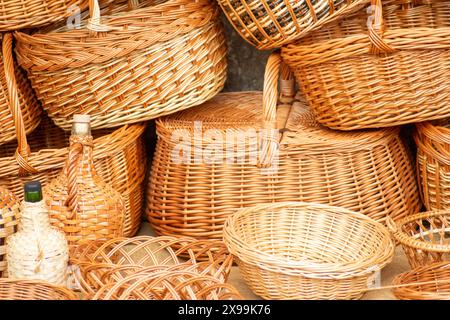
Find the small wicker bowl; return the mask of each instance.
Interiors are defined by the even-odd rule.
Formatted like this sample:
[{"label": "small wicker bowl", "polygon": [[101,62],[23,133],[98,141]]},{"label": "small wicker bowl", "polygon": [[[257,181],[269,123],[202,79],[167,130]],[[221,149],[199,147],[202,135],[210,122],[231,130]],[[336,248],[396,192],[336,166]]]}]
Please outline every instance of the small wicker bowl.
[{"label": "small wicker bowl", "polygon": [[395,222],[391,219],[387,220],[388,227],[396,240],[401,244],[411,266],[413,268],[437,262],[450,260],[450,210],[443,210],[441,211],[432,211],[408,216]]},{"label": "small wicker bowl", "polygon": [[43,281],[31,280],[15,280],[2,278],[0,281],[0,300],[76,300],[78,299],[75,293],[64,287],[57,286]]},{"label": "small wicker bowl", "polygon": [[278,203],[261,205],[240,210],[227,220],[224,229],[224,240],[229,250],[235,257],[243,277],[252,290],[258,295],[266,299],[355,299],[360,298],[382,268],[392,260],[394,251],[394,244],[387,229],[381,224],[364,215],[341,208],[318,204],[295,202]]},{"label": "small wicker bowl", "polygon": [[440,262],[416,268],[408,272],[403,273],[395,277],[392,284],[397,287],[392,290],[396,298],[403,300],[450,300],[450,262]]}]

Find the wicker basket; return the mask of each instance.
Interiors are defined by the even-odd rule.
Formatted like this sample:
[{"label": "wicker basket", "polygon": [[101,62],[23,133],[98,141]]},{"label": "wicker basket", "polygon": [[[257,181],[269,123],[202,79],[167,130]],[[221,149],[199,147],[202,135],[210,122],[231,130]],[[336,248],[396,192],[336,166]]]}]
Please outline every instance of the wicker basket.
[{"label": "wicker basket", "polygon": [[20,207],[19,203],[14,195],[8,190],[6,188],[0,187],[0,278],[6,276],[7,263],[6,258],[6,239],[17,231],[17,226],[21,215],[20,211]]},{"label": "wicker basket", "polygon": [[402,246],[412,268],[413,268],[437,262],[450,260],[450,211],[433,211],[418,214],[406,217],[394,223],[392,220],[388,219],[388,225],[394,237]]},{"label": "wicker basket", "polygon": [[155,237],[142,236],[133,238],[118,238],[104,242],[100,241],[91,241],[77,247],[71,254],[71,263],[79,267],[79,274],[71,281],[78,282],[78,286],[86,296],[91,296],[108,283],[119,283],[129,276],[133,276],[139,272],[150,273],[159,271],[167,267],[167,271],[189,271],[196,272],[200,275],[210,276],[226,283],[232,264],[232,259],[222,242],[210,241],[197,241],[191,238]]},{"label": "wicker basket", "polygon": [[[277,81],[280,62],[279,55],[273,54],[269,59],[266,74],[264,98],[261,92],[227,93],[221,94],[203,105],[157,120],[158,140],[147,193],[147,216],[158,235],[174,235],[194,237],[200,239],[222,239],[222,227],[227,217],[238,209],[262,203],[288,201],[316,202],[344,207],[367,215],[382,222],[388,214],[399,217],[419,212],[419,201],[413,166],[405,146],[400,139],[398,128],[359,132],[336,132],[320,126],[316,123],[310,111],[299,101],[279,105],[276,115]],[[288,73],[283,71],[282,100],[287,101],[292,92],[289,88]],[[279,128],[278,145],[275,135],[271,138],[266,126]],[[273,143],[259,147],[257,140],[266,136]],[[268,164],[275,155],[274,150],[278,150],[278,159],[274,159],[272,168],[260,168],[264,164]],[[214,159],[208,156],[212,150],[217,151]]]},{"label": "wicker basket", "polygon": [[[91,115],[91,125],[93,129],[107,128],[151,119],[199,104],[211,98],[222,89],[226,76],[226,48],[223,30],[217,18],[219,10],[210,0],[173,0],[163,1],[145,0],[139,1],[113,0],[102,2],[102,11],[98,6],[97,0],[92,0],[92,16],[86,27],[68,30],[64,27],[47,32],[31,34],[16,32],[18,61],[26,70],[39,99],[52,120],[63,129],[70,130],[73,115],[78,113]],[[101,21],[105,25],[99,25],[100,14],[111,16]]]},{"label": "wicker basket", "polygon": [[88,1],[84,0],[28,0],[24,1],[10,0],[0,0],[0,32],[30,28],[34,28],[53,23],[75,15],[80,11],[86,9],[88,5]]},{"label": "wicker basket", "polygon": [[264,204],[240,210],[226,221],[224,229],[224,240],[229,250],[235,257],[243,278],[256,294],[266,299],[355,299],[360,297],[379,271],[392,260],[394,252],[394,244],[387,229],[383,225],[364,215],[341,208],[310,203],[286,202],[274,204]]},{"label": "wicker basket", "polygon": [[0,300],[76,300],[78,299],[75,293],[64,287],[57,286],[43,281],[31,280],[22,280],[0,279]]},{"label": "wicker basket", "polygon": [[271,49],[279,47],[303,36],[327,23],[343,17],[359,9],[365,4],[369,3],[369,0],[335,0],[331,1],[325,0],[314,1],[256,0],[218,0],[225,14],[230,22],[244,39],[259,49]]},{"label": "wicker basket", "polygon": [[450,262],[445,262],[435,263],[417,268],[399,275],[394,278],[393,283],[397,287],[393,289],[393,292],[396,297],[403,300],[450,300]]},{"label": "wicker basket", "polygon": [[2,41],[0,57],[0,125],[0,145],[13,140],[18,137],[21,144],[20,152],[19,156],[26,157],[26,139],[25,134],[34,130],[39,125],[42,111],[24,71],[20,69],[13,57],[12,50],[12,38],[11,34],[2,34],[0,40]]},{"label": "wicker basket", "polygon": [[447,120],[440,121],[426,122],[416,124],[417,131],[415,133],[414,137],[417,147],[417,167],[419,182],[419,186],[423,202],[428,210],[450,209],[450,126]]},{"label": "wicker basket", "polygon": [[[143,183],[146,167],[146,159],[143,135],[145,128],[145,124],[125,125],[119,129],[99,130],[93,132],[95,139],[94,159],[97,171],[102,178],[120,192],[125,203],[126,211],[124,230],[124,236],[132,236],[138,231],[141,222],[143,203]],[[10,143],[0,146],[0,185],[5,186],[14,193],[20,201],[23,197],[23,183],[27,181],[39,180],[44,186],[59,174],[63,166],[68,153],[67,147],[69,134],[52,124],[50,120],[44,119],[38,129],[27,138],[32,151],[25,165],[26,170],[33,175],[21,178],[17,178],[17,172],[21,167],[15,160],[14,154],[17,147],[17,143]]]},{"label": "wicker basket", "polygon": [[450,2],[431,0],[424,4],[416,4],[422,1],[389,0],[382,8],[380,0],[373,0],[373,16],[363,11],[340,22],[331,24],[296,43],[289,45],[282,49],[282,57],[293,70],[319,122],[331,128],[343,130],[384,127],[442,118],[450,116],[450,97],[448,85],[450,81]]}]

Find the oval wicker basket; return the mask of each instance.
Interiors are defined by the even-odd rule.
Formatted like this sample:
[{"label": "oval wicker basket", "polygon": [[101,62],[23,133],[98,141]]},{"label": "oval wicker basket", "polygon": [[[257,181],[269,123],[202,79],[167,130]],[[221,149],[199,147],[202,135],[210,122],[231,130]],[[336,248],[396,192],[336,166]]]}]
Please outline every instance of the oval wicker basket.
[{"label": "oval wicker basket", "polygon": [[[353,132],[338,132],[319,126],[310,111],[299,101],[280,104],[276,110],[278,73],[281,61],[276,53],[270,58],[266,69],[265,92],[245,92],[220,94],[205,104],[156,120],[158,139],[153,161],[147,194],[147,217],[158,235],[171,235],[188,236],[200,239],[222,239],[223,222],[238,209],[262,203],[289,201],[314,202],[338,206],[366,214],[382,223],[387,215],[392,215],[397,218],[420,211],[413,165],[409,153],[400,138],[398,128]],[[293,90],[288,87],[289,72],[282,69],[282,100],[287,101]],[[259,145],[258,140],[268,134],[272,126],[279,129],[267,141],[280,141],[267,145]],[[272,168],[259,168],[264,164],[268,164],[271,158],[275,158]]]},{"label": "oval wicker basket", "polygon": [[[124,236],[132,236],[138,231],[141,221],[143,205],[143,184],[146,168],[146,157],[143,136],[145,129],[145,124],[136,124],[134,125],[126,125],[120,128],[99,130],[93,132],[95,140],[94,159],[97,172],[105,181],[113,186],[122,196],[125,203],[126,211],[124,230]],[[32,152],[28,158],[26,169],[32,174],[26,177],[17,177],[17,172],[21,167],[15,160],[14,156],[17,144],[13,142],[0,146],[0,185],[7,187],[19,200],[23,200],[23,185],[25,181],[38,180],[44,186],[57,176],[62,169],[68,153],[68,139],[70,134],[55,126],[49,119],[45,118],[37,130],[27,137]]]},{"label": "oval wicker basket", "polygon": [[317,29],[329,22],[334,21],[362,8],[362,6],[370,2],[369,0],[335,0],[331,1],[325,0],[314,1],[274,0],[218,0],[218,1],[229,21],[243,38],[259,49],[271,49],[276,48],[300,38],[313,30]]},{"label": "oval wicker basket", "polygon": [[15,280],[2,278],[0,281],[0,300],[78,300],[78,298],[74,292],[64,287],[54,285],[43,281],[33,280]]},{"label": "oval wicker basket", "polygon": [[343,130],[384,127],[450,117],[450,97],[449,93],[450,73],[448,67],[450,59],[450,1],[414,1],[390,0],[381,5],[381,0],[373,0],[372,15],[363,11],[342,21],[330,24],[295,43],[282,48],[282,57],[294,71],[303,91],[319,122],[331,128]]},{"label": "oval wicker basket", "polygon": [[383,225],[364,215],[341,208],[310,203],[286,202],[274,204],[264,204],[240,210],[226,221],[224,228],[224,240],[228,248],[235,258],[245,281],[256,294],[266,299],[355,299],[361,297],[365,288],[369,286],[375,274],[392,260],[394,252],[394,244],[387,229]]},{"label": "oval wicker basket", "polygon": [[[222,27],[217,19],[219,8],[209,0],[179,0],[157,1],[152,0],[132,1],[123,0],[102,2],[101,11],[96,0],[92,0],[91,16],[86,27],[68,30],[64,27],[47,32],[28,34],[16,32],[18,61],[26,70],[39,99],[52,120],[64,130],[70,130],[73,115],[79,113],[91,115],[91,125],[93,129],[106,128],[148,120],[202,103],[217,94],[223,87],[226,76],[226,46]],[[100,11],[102,16],[110,16],[100,21]]]},{"label": "oval wicker basket", "polygon": [[200,275],[210,276],[222,282],[226,282],[231,268],[233,259],[221,241],[200,241],[190,238],[158,237],[140,236],[133,238],[119,238],[106,241],[91,241],[77,247],[71,254],[71,264],[79,267],[79,273],[74,273],[75,278],[73,280],[86,296],[91,296],[108,283],[119,283],[129,276],[133,276],[139,272],[150,273],[158,272],[161,268],[167,271],[189,271],[196,272]]},{"label": "oval wicker basket", "polygon": [[6,188],[0,187],[0,277],[6,277],[7,273],[7,267],[6,252],[7,248],[6,243],[6,239],[17,231],[19,219],[21,218],[20,205],[15,196],[8,190]]},{"label": "oval wicker basket", "polygon": [[409,216],[394,222],[388,218],[388,226],[394,237],[402,246],[412,268],[413,268],[437,262],[450,260],[450,211],[443,210],[437,211],[427,212]]},{"label": "oval wicker basket", "polygon": [[423,202],[428,210],[450,209],[450,194],[448,190],[450,186],[450,128],[448,120],[441,120],[443,121],[425,122],[416,124],[416,130],[414,137],[417,147],[417,167],[420,190]]},{"label": "oval wicker basket", "polygon": [[75,20],[75,15],[88,7],[88,1],[84,0],[28,0],[24,1],[6,0],[2,0],[0,3],[0,32],[38,27],[60,21],[72,16]]},{"label": "oval wicker basket", "polygon": [[405,300],[450,300],[450,262],[445,262],[435,263],[416,268],[408,272],[402,273],[394,278],[393,283],[397,287],[392,290],[394,294],[398,299]]}]

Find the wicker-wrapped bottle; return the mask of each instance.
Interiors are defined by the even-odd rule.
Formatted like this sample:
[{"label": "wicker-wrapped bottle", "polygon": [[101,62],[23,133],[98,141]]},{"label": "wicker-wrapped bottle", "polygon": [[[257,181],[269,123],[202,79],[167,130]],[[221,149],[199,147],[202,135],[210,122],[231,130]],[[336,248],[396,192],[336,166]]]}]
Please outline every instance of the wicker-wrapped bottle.
[{"label": "wicker-wrapped bottle", "polygon": [[93,138],[91,134],[90,119],[89,115],[75,115],[73,119],[73,125],[68,157],[65,166],[59,176],[49,183],[44,190],[45,202],[50,214],[51,223],[65,232],[70,246],[77,245],[83,240],[104,240],[116,237],[122,236],[125,216],[125,207],[120,194],[102,180],[95,170],[93,159]]},{"label": "wicker-wrapped bottle", "polygon": [[0,187],[0,277],[5,277],[5,273],[7,265],[6,258],[6,239],[11,235],[17,231],[18,219],[20,215],[19,203],[13,193],[4,187]]},{"label": "wicker-wrapped bottle", "polygon": [[19,231],[11,236],[7,240],[7,267],[9,277],[15,279],[29,279],[42,280],[59,285],[64,285],[66,280],[69,252],[67,241],[63,233],[51,227],[49,216],[43,201],[41,183],[34,181],[25,184],[25,199],[23,203],[21,217],[19,227]]}]

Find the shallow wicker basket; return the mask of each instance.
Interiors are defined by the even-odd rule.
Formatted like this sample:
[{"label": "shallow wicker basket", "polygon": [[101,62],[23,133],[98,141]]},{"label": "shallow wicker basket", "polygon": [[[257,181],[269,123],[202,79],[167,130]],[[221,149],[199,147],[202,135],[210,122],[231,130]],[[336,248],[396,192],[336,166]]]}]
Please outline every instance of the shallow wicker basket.
[{"label": "shallow wicker basket", "polygon": [[75,293],[64,287],[57,286],[43,281],[33,280],[15,280],[2,278],[0,281],[0,300],[76,300],[78,299]]},{"label": "shallow wicker basket", "polygon": [[279,47],[303,36],[327,23],[343,17],[359,9],[365,4],[369,3],[369,0],[321,0],[317,1],[269,0],[218,0],[225,14],[230,22],[244,39],[259,49],[271,49]]},{"label": "shallow wicker basket", "polygon": [[6,258],[6,240],[10,235],[14,234],[17,230],[18,223],[21,215],[20,211],[20,207],[19,203],[14,195],[8,190],[6,188],[0,187],[0,278],[6,276],[7,263]]},{"label": "shallow wicker basket", "polygon": [[[220,9],[209,0],[174,0],[160,1],[148,0],[136,1],[130,0],[102,1],[100,10],[97,0],[92,0],[91,16],[86,25],[75,30],[64,27],[50,31],[31,34],[16,32],[18,61],[26,70],[39,99],[52,120],[63,129],[70,130],[73,115],[79,113],[91,115],[91,125],[93,129],[108,128],[151,119],[199,104],[211,98],[222,89],[226,76],[226,45],[222,27],[217,17]],[[109,18],[100,18],[100,13]]]},{"label": "shallow wicker basket", "polygon": [[445,262],[435,263],[416,268],[408,272],[403,273],[395,277],[392,284],[397,287],[392,290],[394,294],[398,299],[405,300],[450,300],[450,262]]},{"label": "shallow wicker basket", "polygon": [[235,258],[245,281],[256,294],[266,299],[355,299],[362,296],[364,289],[368,288],[378,272],[393,259],[394,244],[387,229],[383,225],[364,215],[341,208],[310,203],[286,202],[275,204],[264,204],[240,210],[226,221],[224,229],[224,240],[228,248]]},{"label": "shallow wicker basket", "polygon": [[[132,236],[138,231],[141,221],[143,205],[143,184],[146,168],[146,157],[143,136],[145,129],[145,124],[136,124],[121,127],[117,129],[100,130],[92,132],[95,139],[94,160],[97,171],[102,178],[120,192],[125,203],[126,211],[124,230],[124,236]],[[16,161],[14,155],[17,147],[17,143],[10,143],[0,146],[0,185],[7,187],[19,200],[23,200],[23,185],[25,181],[39,180],[44,186],[59,174],[66,160],[68,151],[67,147],[70,134],[53,125],[49,119],[45,117],[38,129],[28,136],[28,142],[32,151],[25,165],[24,171],[32,174],[26,177],[18,177],[17,172],[21,167]]]},{"label": "shallow wicker basket", "polygon": [[437,262],[450,260],[450,211],[443,210],[441,211],[432,211],[409,216],[394,222],[388,219],[388,226],[394,237],[402,246],[412,268],[413,268]]},{"label": "shallow wicker basket", "polygon": [[[222,239],[222,229],[226,218],[240,208],[262,203],[289,201],[303,201],[335,205],[366,214],[382,223],[388,214],[397,218],[420,211],[413,165],[409,153],[400,138],[398,127],[374,131],[338,132],[319,126],[305,104],[297,101],[281,104],[276,111],[277,93],[277,80],[280,63],[279,55],[275,54],[270,57],[267,67],[264,92],[225,93],[219,95],[203,105],[156,120],[158,139],[153,161],[147,194],[147,217],[158,235],[190,236],[200,239]],[[293,90],[288,90],[288,72],[283,69],[282,100],[287,101]],[[257,141],[271,141],[268,146]],[[275,132],[264,128],[276,128]],[[264,168],[270,163],[273,167]]]},{"label": "shallow wicker basket", "polygon": [[363,11],[342,21],[330,24],[295,43],[282,48],[282,57],[293,70],[319,122],[331,128],[343,130],[384,127],[442,118],[450,116],[450,95],[449,91],[450,75],[449,67],[450,55],[450,1],[410,1],[396,0],[386,1],[381,7],[381,0],[373,0],[373,16]]},{"label": "shallow wicker basket", "polygon": [[417,166],[419,185],[423,202],[428,210],[450,209],[450,128],[448,120],[440,120],[442,121],[426,122],[416,124],[416,131],[414,137],[417,147]]}]

